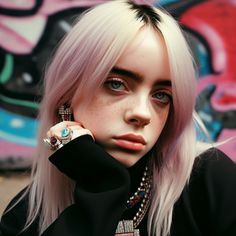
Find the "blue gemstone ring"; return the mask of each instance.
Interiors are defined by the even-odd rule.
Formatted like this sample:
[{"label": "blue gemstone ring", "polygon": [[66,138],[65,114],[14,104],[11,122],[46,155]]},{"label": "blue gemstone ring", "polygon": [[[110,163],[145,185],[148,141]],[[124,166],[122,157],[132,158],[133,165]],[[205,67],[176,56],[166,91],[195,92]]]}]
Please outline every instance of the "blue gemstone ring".
[{"label": "blue gemstone ring", "polygon": [[64,128],[61,132],[61,137],[60,137],[62,144],[67,144],[70,140],[71,142],[73,131],[69,128],[68,127]]}]

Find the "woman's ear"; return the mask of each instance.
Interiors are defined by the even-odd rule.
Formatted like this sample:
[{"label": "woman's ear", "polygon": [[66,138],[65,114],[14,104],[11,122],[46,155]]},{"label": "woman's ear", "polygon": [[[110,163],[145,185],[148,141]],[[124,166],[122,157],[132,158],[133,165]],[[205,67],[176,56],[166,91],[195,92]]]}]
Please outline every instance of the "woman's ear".
[{"label": "woman's ear", "polygon": [[72,109],[69,104],[65,104],[67,103],[63,104],[63,105],[59,107],[58,114],[61,121],[72,121],[73,119],[73,113]]}]

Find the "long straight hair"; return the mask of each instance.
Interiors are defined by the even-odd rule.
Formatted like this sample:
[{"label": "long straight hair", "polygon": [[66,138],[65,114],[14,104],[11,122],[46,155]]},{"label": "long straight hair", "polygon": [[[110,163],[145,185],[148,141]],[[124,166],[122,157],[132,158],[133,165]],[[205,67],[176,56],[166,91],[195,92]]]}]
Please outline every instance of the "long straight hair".
[{"label": "long straight hair", "polygon": [[29,196],[29,211],[26,226],[27,228],[39,216],[39,233],[43,232],[59,215],[63,210],[74,202],[73,195],[75,183],[54,167],[48,160],[48,156],[52,154],[45,146],[42,141],[50,127],[60,122],[57,114],[60,106],[65,103],[71,104],[72,108],[75,103],[79,105],[80,99],[87,98],[88,104],[92,96],[91,91],[96,90],[103,82],[125,49],[143,27],[151,27],[162,34],[167,48],[171,73],[173,96],[173,102],[167,122],[161,135],[156,144],[156,149],[153,164],[153,196],[149,214],[148,227],[149,234],[167,236],[170,231],[173,207],[189,178],[196,153],[195,147],[196,141],[196,136],[193,121],[193,114],[195,102],[195,87],[196,81],[192,57],[185,39],[176,21],[163,10],[145,5],[136,5],[129,1],[123,0],[119,1],[110,1],[95,7],[84,13],[75,24],[73,28],[60,44],[46,72],[44,82],[44,94],[39,114],[40,124],[38,139],[37,154],[32,169],[32,182],[28,188]]}]

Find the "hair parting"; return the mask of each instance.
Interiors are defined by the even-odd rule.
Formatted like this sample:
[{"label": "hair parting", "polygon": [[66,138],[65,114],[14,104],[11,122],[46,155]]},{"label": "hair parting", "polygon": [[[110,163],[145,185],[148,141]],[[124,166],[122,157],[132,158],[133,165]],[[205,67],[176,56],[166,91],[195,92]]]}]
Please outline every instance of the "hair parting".
[{"label": "hair parting", "polygon": [[157,13],[151,6],[152,5],[138,4],[134,4],[134,2],[130,1],[129,2],[131,9],[135,11],[136,13],[136,17],[138,21],[139,19],[145,23],[146,24],[150,24],[154,27],[158,29],[157,25],[161,20],[160,16]]}]

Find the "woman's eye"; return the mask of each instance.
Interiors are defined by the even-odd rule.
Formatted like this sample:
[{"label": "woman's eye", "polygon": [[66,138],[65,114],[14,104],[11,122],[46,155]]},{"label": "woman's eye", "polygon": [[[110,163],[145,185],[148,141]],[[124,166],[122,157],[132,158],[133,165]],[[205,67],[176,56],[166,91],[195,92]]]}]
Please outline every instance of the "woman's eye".
[{"label": "woman's eye", "polygon": [[123,82],[119,80],[107,80],[105,83],[105,84],[109,89],[117,91],[121,91],[125,90],[125,87]]},{"label": "woman's eye", "polygon": [[153,95],[153,97],[157,100],[159,100],[157,101],[164,104],[168,104],[172,99],[172,96],[169,94],[165,92],[158,92]]}]

